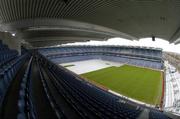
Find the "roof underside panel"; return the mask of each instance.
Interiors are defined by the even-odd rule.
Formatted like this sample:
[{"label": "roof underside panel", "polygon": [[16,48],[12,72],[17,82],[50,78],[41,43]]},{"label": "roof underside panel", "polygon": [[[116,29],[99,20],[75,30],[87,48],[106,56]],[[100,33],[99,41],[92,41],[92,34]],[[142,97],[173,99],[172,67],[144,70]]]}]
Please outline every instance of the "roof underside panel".
[{"label": "roof underside panel", "polygon": [[[113,35],[105,36],[106,39],[110,37],[116,36],[131,39],[135,38],[136,39],[154,36],[167,40],[171,42],[177,41],[180,35],[180,0],[0,0],[0,22],[1,26],[0,30],[3,31],[17,32],[24,38],[30,37],[34,37],[31,33],[27,33],[27,31],[23,31],[29,29],[31,26],[40,28],[43,27],[55,27],[61,28],[62,24],[59,26],[58,24],[63,20],[67,20],[79,22],[84,23],[80,25],[80,29],[84,29],[83,25],[85,22],[93,29],[94,25],[102,26],[105,28],[113,29],[117,33],[118,30],[121,35]],[[47,18],[49,22],[45,22],[45,24],[43,24],[36,22]],[[83,34],[88,34],[86,37],[93,35],[88,32]],[[68,25],[68,29],[72,25],[73,27],[75,23]],[[52,25],[53,20],[59,21]],[[21,22],[19,21],[29,21],[29,20],[34,22]],[[107,31],[110,33],[115,33],[110,30]],[[60,32],[63,33],[58,35],[62,37],[64,33]],[[72,35],[71,33],[67,35],[74,36],[74,32]],[[102,33],[98,37],[102,37]],[[48,28],[46,33],[49,31]],[[57,37],[57,34],[54,35]],[[24,36],[24,32],[26,33]],[[64,26],[67,27],[67,25]]]}]

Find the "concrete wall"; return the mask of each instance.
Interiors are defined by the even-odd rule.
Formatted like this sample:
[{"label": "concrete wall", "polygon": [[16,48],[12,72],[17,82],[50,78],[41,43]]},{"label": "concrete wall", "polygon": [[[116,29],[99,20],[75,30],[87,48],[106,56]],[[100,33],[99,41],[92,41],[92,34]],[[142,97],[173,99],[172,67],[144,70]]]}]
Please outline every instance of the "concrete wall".
[{"label": "concrete wall", "polygon": [[21,55],[21,42],[20,38],[19,38],[16,36],[12,36],[10,33],[6,32],[0,32],[0,40],[2,40],[3,44],[9,45],[7,46],[11,49],[14,49],[18,51],[19,55]]}]

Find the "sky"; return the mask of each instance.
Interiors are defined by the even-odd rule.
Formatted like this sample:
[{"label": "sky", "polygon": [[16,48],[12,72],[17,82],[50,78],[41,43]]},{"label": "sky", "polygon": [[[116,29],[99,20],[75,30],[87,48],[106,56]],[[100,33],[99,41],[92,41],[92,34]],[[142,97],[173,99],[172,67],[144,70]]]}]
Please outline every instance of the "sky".
[{"label": "sky", "polygon": [[152,41],[152,38],[145,38],[137,40],[133,40],[133,41],[121,38],[111,38],[113,39],[109,39],[106,41],[94,41],[84,42],[70,43],[67,45],[119,45],[134,46],[144,46],[149,47],[162,48],[164,52],[165,51],[168,51],[173,52],[180,53],[180,44],[178,45],[172,44],[174,43],[170,44],[169,42],[159,38],[155,38],[157,39],[154,41]]}]

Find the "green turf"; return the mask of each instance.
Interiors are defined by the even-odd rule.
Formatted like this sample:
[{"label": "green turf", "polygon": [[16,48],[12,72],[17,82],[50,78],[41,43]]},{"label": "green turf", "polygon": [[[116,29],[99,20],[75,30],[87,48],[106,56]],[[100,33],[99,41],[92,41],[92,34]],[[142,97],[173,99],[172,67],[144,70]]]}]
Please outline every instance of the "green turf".
[{"label": "green turf", "polygon": [[71,67],[76,65],[70,64],[68,65],[64,65],[64,67]]},{"label": "green turf", "polygon": [[80,75],[83,77],[89,80],[93,80],[94,81],[98,84],[100,84],[116,92],[121,94],[132,98],[141,101],[146,102],[146,103],[155,105],[156,104],[160,104],[160,101],[162,93],[162,85],[161,72],[144,68],[136,67],[134,66],[124,65],[120,67],[110,67],[102,69],[87,73]]}]

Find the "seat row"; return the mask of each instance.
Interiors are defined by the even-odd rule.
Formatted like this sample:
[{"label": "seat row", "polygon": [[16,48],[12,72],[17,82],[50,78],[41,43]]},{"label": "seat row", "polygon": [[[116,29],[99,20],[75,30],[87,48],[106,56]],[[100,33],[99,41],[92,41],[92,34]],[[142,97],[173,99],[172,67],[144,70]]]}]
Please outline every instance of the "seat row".
[{"label": "seat row", "polygon": [[28,54],[24,54],[24,55],[18,57],[10,61],[6,64],[3,65],[0,69],[0,107],[2,103],[5,95],[9,86],[11,83],[13,79],[22,65],[26,60],[27,57],[28,59]]},{"label": "seat row", "polygon": [[17,116],[17,119],[35,119],[36,111],[35,112],[32,100],[32,89],[31,85],[32,87],[30,76],[31,78],[31,72],[32,60],[32,56],[31,59],[30,59],[26,70],[23,78],[20,85],[19,95],[18,104],[18,112],[19,112]]},{"label": "seat row", "polygon": [[170,118],[166,116],[161,114],[161,113],[157,111],[151,110],[149,113],[149,118],[152,119],[170,119]]},{"label": "seat row", "polygon": [[46,94],[46,96],[48,100],[49,101],[52,108],[56,113],[56,116],[61,119],[66,119],[64,112],[62,111],[60,107],[57,103],[55,97],[56,96],[53,96],[50,90],[50,88],[48,84],[47,79],[45,79],[45,77],[42,71],[43,69],[41,68],[43,68],[41,64],[40,64],[38,60],[35,61],[37,61],[38,69],[40,74],[40,78],[43,85],[44,90]]},{"label": "seat row", "polygon": [[64,46],[60,47],[48,48],[39,49],[39,51],[47,56],[49,54],[57,53],[59,52],[68,54],[66,53],[73,53],[80,52],[78,53],[93,52],[108,52],[121,53],[126,54],[139,55],[143,56],[144,54],[144,56],[157,57],[161,58],[162,56],[161,57],[162,53],[161,50],[157,49],[149,49],[151,48],[147,49],[142,47],[142,48],[131,47],[123,46],[125,47],[121,46],[65,46],[63,47]]}]

